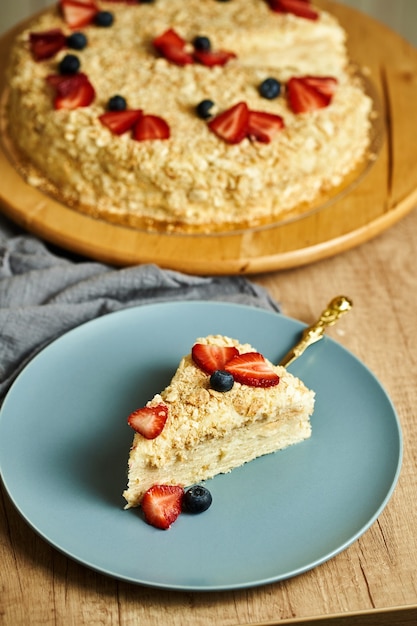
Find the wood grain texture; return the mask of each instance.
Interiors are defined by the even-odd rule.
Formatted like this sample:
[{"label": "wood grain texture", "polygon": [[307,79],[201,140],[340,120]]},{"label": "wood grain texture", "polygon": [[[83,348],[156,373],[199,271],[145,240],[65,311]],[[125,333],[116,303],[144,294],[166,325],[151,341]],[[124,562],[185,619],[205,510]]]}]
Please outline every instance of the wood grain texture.
[{"label": "wood grain texture", "polygon": [[[417,51],[391,30],[364,14],[328,0],[317,3],[333,11],[348,31],[351,56],[358,64],[368,66],[373,85],[381,99],[386,140],[377,162],[359,185],[324,209],[294,222],[260,231],[249,231],[239,234],[194,237],[154,234],[112,225],[77,213],[25,184],[10,163],[5,150],[0,150],[0,167],[4,175],[0,198],[5,213],[23,227],[48,240],[69,250],[106,262],[118,265],[154,262],[161,266],[186,272],[204,274],[249,274],[301,266],[339,253],[367,241],[390,227],[410,211],[417,201],[417,170],[412,165],[417,159],[417,119],[414,113],[414,103],[417,99]],[[10,44],[11,34],[0,39],[0,57],[4,57]],[[5,80],[0,71],[0,89]]]}]

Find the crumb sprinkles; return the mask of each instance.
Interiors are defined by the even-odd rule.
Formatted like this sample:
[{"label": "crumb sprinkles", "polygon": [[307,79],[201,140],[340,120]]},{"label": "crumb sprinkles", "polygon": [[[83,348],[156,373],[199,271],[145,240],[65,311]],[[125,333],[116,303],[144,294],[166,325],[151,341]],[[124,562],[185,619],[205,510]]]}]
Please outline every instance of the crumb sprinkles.
[{"label": "crumb sprinkles", "polygon": [[160,224],[162,229],[217,229],[224,225],[254,224],[274,219],[301,205],[311,203],[319,194],[337,186],[366,154],[369,141],[371,100],[350,73],[344,31],[330,14],[315,8],[310,2],[304,2],[306,15],[297,15],[285,1],[234,0],[229,2],[166,0],[138,3],[91,0],[81,3],[63,0],[33,20],[14,43],[8,74],[9,97],[8,106],[9,135],[18,155],[18,166],[27,180],[77,210],[114,223],[141,226],[145,223]]}]

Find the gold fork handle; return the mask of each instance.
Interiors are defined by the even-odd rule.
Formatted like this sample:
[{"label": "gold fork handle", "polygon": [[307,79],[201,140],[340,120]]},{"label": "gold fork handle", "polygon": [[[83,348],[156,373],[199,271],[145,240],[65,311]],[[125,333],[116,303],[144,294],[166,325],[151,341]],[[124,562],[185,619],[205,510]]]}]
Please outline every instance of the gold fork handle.
[{"label": "gold fork handle", "polygon": [[279,365],[286,367],[296,359],[303,354],[308,347],[322,338],[327,327],[333,325],[347,312],[352,308],[353,304],[351,300],[345,296],[336,296],[331,301],[321,314],[318,320],[312,325],[308,327],[302,332],[301,339],[297,343],[284,357],[280,362]]}]

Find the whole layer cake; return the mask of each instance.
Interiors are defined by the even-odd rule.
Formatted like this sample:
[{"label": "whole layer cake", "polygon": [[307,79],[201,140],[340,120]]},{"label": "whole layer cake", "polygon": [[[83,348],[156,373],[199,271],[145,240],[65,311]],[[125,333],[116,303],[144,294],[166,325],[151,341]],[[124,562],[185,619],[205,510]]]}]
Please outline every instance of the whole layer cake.
[{"label": "whole layer cake", "polygon": [[[17,166],[29,183],[79,211],[117,224],[169,231],[210,231],[269,223],[297,208],[301,211],[340,185],[368,153],[372,102],[350,70],[343,29],[331,15],[312,6],[305,0],[158,0],[138,3],[85,0],[63,0],[34,20],[18,35],[12,49],[8,75],[7,106],[8,132]],[[130,126],[107,119],[111,99],[116,95],[124,98],[126,110],[117,113],[130,115]],[[50,54],[40,53],[35,38],[58,31],[61,43]],[[81,31],[88,41],[81,51],[68,48],[69,34]],[[70,71],[61,63],[69,54],[78,58],[79,68]],[[280,93],[272,97],[260,88],[270,78]],[[96,16],[111,13],[111,23],[104,27]],[[203,116],[197,106],[211,101],[211,108]],[[69,87],[75,76],[78,92],[74,95]],[[209,54],[199,47],[204,39],[209,42]],[[91,15],[80,21],[80,11]],[[148,128],[156,124],[155,136]]]},{"label": "whole layer cake", "polygon": [[[311,435],[310,417],[314,407],[314,393],[283,367],[273,365],[251,346],[221,335],[211,335],[197,340],[190,353],[182,359],[169,385],[148,402],[146,406],[132,413],[128,422],[136,430],[129,458],[128,486],[124,494],[128,508],[139,505],[145,492],[154,485],[167,485],[188,486],[226,472],[258,457],[300,442]],[[231,386],[224,384],[224,378],[219,382],[212,378],[218,370],[231,376]]]}]

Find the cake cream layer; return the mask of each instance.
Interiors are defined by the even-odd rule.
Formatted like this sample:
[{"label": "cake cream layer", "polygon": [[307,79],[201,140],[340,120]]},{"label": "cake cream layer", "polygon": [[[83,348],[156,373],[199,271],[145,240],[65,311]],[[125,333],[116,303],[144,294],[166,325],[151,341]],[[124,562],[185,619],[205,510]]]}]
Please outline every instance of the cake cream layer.
[{"label": "cake cream layer", "polygon": [[[129,478],[128,487],[124,494],[128,508],[139,504],[144,492],[154,484],[174,484],[187,486],[229,471],[255,458],[289,446],[310,437],[311,433],[310,417],[314,407],[314,394],[298,379],[281,367],[270,364],[280,377],[279,385],[266,388],[251,387],[236,382],[229,392],[219,392],[210,388],[209,377],[195,365],[189,354],[182,359],[170,385],[147,404],[156,405],[162,402],[168,406],[168,419],[162,433],[154,440],[147,440],[139,434],[135,434],[129,458]],[[240,353],[255,351],[253,347],[224,336],[210,336],[196,341],[199,343],[236,346]]]}]

